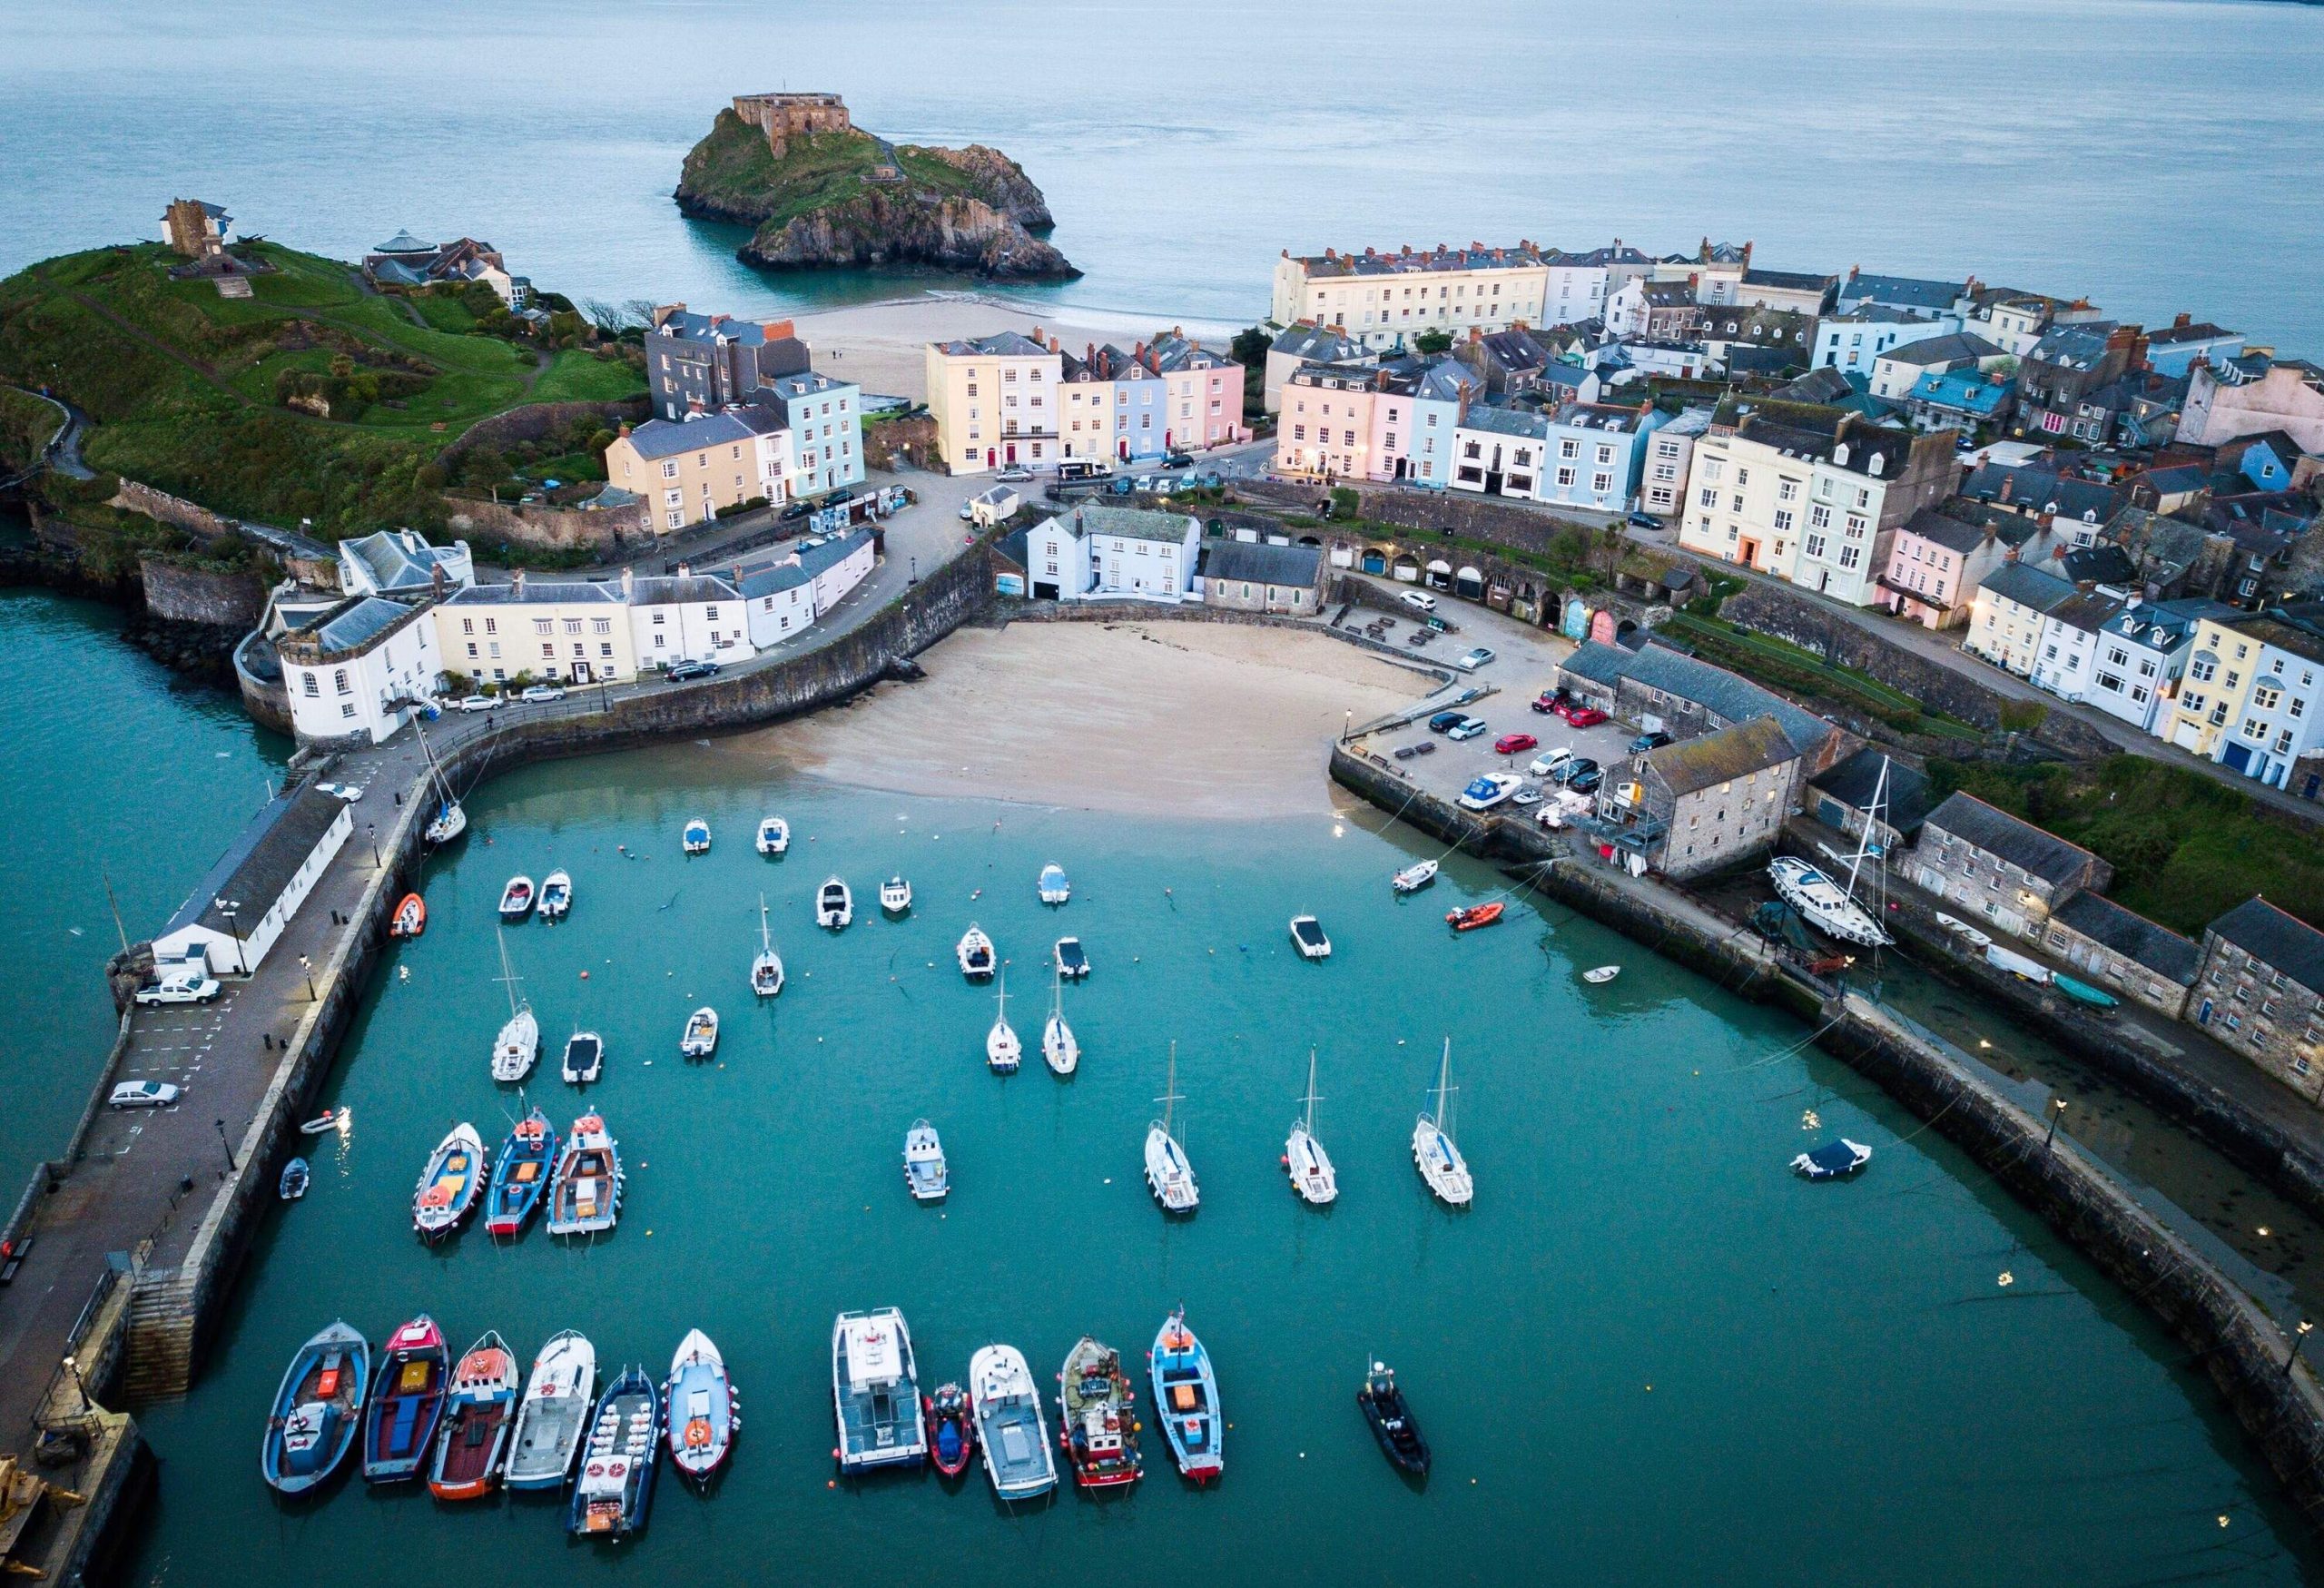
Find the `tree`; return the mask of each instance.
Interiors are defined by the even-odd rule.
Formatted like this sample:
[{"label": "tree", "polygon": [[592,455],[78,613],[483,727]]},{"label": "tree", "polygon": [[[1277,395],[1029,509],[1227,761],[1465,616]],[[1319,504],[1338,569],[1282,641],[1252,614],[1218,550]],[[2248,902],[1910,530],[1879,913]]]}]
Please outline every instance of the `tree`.
[{"label": "tree", "polygon": [[1413,340],[1414,350],[1423,356],[1435,356],[1450,351],[1453,340],[1451,332],[1441,330],[1429,330],[1418,333]]},{"label": "tree", "polygon": [[1263,364],[1272,340],[1262,328],[1255,326],[1237,332],[1233,339],[1230,349],[1231,355],[1236,362],[1246,368]]}]

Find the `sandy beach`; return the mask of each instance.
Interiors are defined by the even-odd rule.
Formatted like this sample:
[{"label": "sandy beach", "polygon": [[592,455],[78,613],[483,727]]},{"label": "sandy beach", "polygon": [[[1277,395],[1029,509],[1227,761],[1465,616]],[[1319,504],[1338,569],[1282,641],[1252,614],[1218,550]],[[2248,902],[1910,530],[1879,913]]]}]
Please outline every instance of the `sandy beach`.
[{"label": "sandy beach", "polygon": [[1055,334],[1066,350],[1079,355],[1088,344],[1113,341],[1125,346],[1173,328],[1225,350],[1233,334],[1229,327],[1153,321],[1125,314],[1059,306],[1031,307],[981,294],[931,293],[793,316],[797,334],[809,343],[819,368],[859,383],[866,391],[926,400],[924,347],[933,340],[990,335],[1005,330]]},{"label": "sandy beach", "polygon": [[1420,698],[1433,680],[1321,635],[1209,623],[1029,623],[960,631],[917,658],[930,676],[917,684],[883,686],[854,705],[719,742],[717,753],[851,784],[925,795],[980,797],[1131,814],[1226,818],[1323,813],[1334,805],[1324,755],[1351,710],[1358,723]]}]

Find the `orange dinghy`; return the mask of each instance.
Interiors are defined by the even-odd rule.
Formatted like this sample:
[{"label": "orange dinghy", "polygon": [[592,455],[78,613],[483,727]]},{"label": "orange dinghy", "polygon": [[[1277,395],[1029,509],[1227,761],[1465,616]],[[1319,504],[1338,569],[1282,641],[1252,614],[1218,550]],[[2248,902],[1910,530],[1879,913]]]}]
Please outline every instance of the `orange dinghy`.
[{"label": "orange dinghy", "polygon": [[398,903],[391,918],[389,932],[391,938],[410,938],[421,935],[426,926],[426,907],[421,896],[415,892],[408,894]]},{"label": "orange dinghy", "polygon": [[1497,922],[1502,919],[1505,907],[1503,902],[1495,901],[1477,905],[1455,909],[1445,915],[1446,922],[1457,932],[1467,932]]}]

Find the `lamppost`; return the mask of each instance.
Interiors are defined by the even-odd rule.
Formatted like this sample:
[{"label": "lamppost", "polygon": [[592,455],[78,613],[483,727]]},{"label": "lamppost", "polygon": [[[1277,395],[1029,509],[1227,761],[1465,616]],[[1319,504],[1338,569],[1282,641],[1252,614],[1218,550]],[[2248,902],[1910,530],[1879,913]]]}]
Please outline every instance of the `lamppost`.
[{"label": "lamppost", "polygon": [[238,913],[242,905],[241,902],[214,896],[213,904],[227,919],[237,947],[237,969],[246,975],[249,972],[243,942],[240,936],[238,923]]},{"label": "lamppost", "polygon": [[916,556],[910,557],[910,575],[908,578],[908,584],[917,584],[917,562]]},{"label": "lamppost", "polygon": [[376,843],[376,824],[367,823],[366,826],[367,837],[373,855],[375,871],[379,869],[381,863]]},{"label": "lamppost", "polygon": [[297,957],[306,977],[306,982],[310,1002],[317,1001],[318,997],[311,975],[311,965],[310,957],[302,954]]},{"label": "lamppost", "polygon": [[1347,743],[1352,735],[1352,708],[1348,708],[1344,715],[1344,729],[1340,743],[1344,745]]},{"label": "lamppost", "polygon": [[2050,1152],[2058,1122],[2068,1107],[2067,1100],[2061,1099],[2053,1099],[2050,1108],[2050,1117],[2044,1140],[2044,1156]]},{"label": "lamppost", "polygon": [[230,1172],[238,1170],[239,1167],[231,1143],[227,1138],[222,1119],[213,1120],[214,1126],[225,1152]]},{"label": "lamppost", "polygon": [[82,1415],[87,1415],[94,1410],[79,1372],[77,1359],[73,1354],[63,1357],[62,1366],[74,1383]]},{"label": "lamppost", "polygon": [[2289,1379],[2305,1338],[2314,1327],[2312,1322],[2303,1319],[2298,1325],[2294,1332],[2283,1371],[2284,1378]]}]

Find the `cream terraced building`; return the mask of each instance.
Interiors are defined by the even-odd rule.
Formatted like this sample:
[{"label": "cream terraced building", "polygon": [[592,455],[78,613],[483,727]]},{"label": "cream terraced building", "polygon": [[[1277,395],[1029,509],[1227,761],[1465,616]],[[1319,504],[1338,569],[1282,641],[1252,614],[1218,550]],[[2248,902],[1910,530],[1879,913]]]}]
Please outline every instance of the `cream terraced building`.
[{"label": "cream terraced building", "polygon": [[1421,332],[1436,331],[1459,336],[1472,328],[1484,334],[1541,322],[1550,286],[1550,264],[1541,251],[1528,241],[1511,247],[1491,248],[1473,242],[1465,249],[1366,251],[1360,255],[1327,249],[1322,256],[1281,256],[1275,270],[1271,303],[1272,323],[1285,329],[1303,321],[1331,329],[1370,348],[1388,348]]},{"label": "cream terraced building", "polygon": [[788,500],[793,465],[792,434],[780,415],[766,408],[743,405],[679,421],[655,419],[632,429],[625,427],[606,450],[608,481],[640,497],[647,508],[647,524],[659,535],[681,530],[691,524],[714,520],[720,510],[760,499],[777,506]]},{"label": "cream terraced building", "polygon": [[574,684],[629,681],[637,672],[630,610],[617,587],[586,581],[533,580],[520,570],[509,584],[478,585],[456,592],[432,608],[437,626],[438,650],[444,669],[486,682],[505,684],[524,674],[538,680]]},{"label": "cream terraced building", "polygon": [[925,369],[929,408],[938,428],[938,449],[950,474],[976,475],[1008,466],[1053,470],[1059,458],[1059,427],[1063,362],[1054,338],[1043,339],[1038,326],[1030,337],[1012,330],[988,337],[929,343],[925,352]]}]

